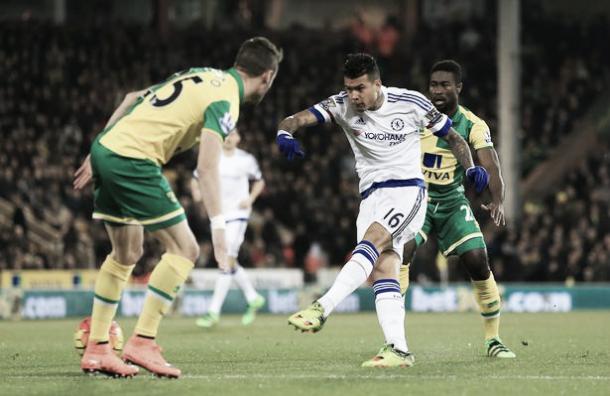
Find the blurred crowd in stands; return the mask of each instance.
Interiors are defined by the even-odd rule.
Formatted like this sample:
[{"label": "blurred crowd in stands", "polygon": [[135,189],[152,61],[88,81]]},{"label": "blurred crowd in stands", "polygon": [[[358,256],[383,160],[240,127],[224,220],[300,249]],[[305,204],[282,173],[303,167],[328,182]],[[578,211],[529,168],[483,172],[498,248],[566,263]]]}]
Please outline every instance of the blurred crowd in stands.
[{"label": "blurred crowd in stands", "polygon": [[523,222],[518,229],[509,229],[494,240],[489,249],[493,264],[500,277],[507,280],[537,280],[561,281],[568,279],[579,281],[610,280],[610,145],[605,144],[599,154],[584,161],[575,169],[567,175],[565,184],[540,202],[527,202],[524,206]]},{"label": "blurred crowd in stands", "polygon": [[[193,66],[230,67],[239,43],[253,34],[265,34],[284,47],[285,55],[276,83],[260,106],[243,110],[239,123],[245,148],[258,158],[268,187],[257,201],[240,258],[242,265],[259,267],[302,266],[312,279],[319,264],[341,265],[355,243],[355,222],[359,201],[352,154],[341,131],[331,126],[320,126],[300,135],[307,155],[304,161],[288,162],[280,157],[274,143],[277,123],[285,116],[305,108],[341,90],[344,54],[365,49],[379,56],[384,83],[425,91],[429,66],[438,59],[455,58],[465,70],[462,102],[488,122],[496,141],[496,94],[495,27],[492,21],[480,20],[446,26],[422,26],[411,40],[405,40],[398,22],[391,17],[379,31],[368,30],[358,19],[346,32],[332,33],[301,30],[281,32],[204,32],[197,27],[182,29],[162,38],[150,28],[116,25],[111,29],[92,27],[57,27],[44,23],[4,22],[0,27],[0,174],[0,196],[15,206],[11,220],[0,225],[0,269],[57,268],[96,268],[110,249],[102,224],[91,221],[92,189],[81,192],[72,190],[72,175],[88,152],[89,145],[126,92],[151,85],[178,71]],[[610,280],[609,159],[607,154],[584,163],[541,202],[525,204],[523,222],[510,226],[488,242],[491,261],[500,280]],[[572,128],[599,92],[608,86],[610,55],[600,41],[610,37],[608,24],[601,21],[585,25],[546,18],[532,8],[523,24],[523,132],[515,131],[521,138],[524,173],[535,167]],[[189,216],[189,221],[203,247],[198,266],[213,266],[207,219],[191,199],[188,188],[195,157],[190,152],[173,160],[165,171]],[[46,242],[31,237],[33,223],[49,225],[61,238],[59,249],[49,249]],[[157,262],[160,251],[157,242],[148,239],[139,273],[145,273]],[[478,219],[482,225],[488,220],[484,216]]]}]

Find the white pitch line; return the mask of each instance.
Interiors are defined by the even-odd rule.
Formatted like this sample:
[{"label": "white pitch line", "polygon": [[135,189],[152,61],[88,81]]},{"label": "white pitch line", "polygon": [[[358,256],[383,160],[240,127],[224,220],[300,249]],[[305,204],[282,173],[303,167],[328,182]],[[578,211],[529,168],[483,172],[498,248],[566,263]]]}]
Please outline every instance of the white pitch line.
[{"label": "white pitch line", "polygon": [[[402,375],[389,374],[391,375],[371,375],[365,374],[343,375],[291,374],[280,375],[274,374],[202,374],[184,375],[179,379],[188,380],[204,380],[211,381],[234,380],[262,379],[285,380],[318,379],[323,380],[352,380],[356,379],[369,380],[410,379],[443,380],[449,380],[454,381],[459,379],[468,380],[472,379],[476,381],[476,377],[449,375],[426,375],[408,374],[406,373]],[[541,375],[493,375],[484,377],[487,379],[496,380],[525,380],[548,381],[565,380],[596,381],[610,381],[610,376],[563,376]],[[80,380],[83,378],[79,376],[58,375],[56,376],[30,375],[23,375],[13,376],[9,375],[3,377],[8,379],[49,380],[55,380],[59,379],[70,380]],[[141,373],[138,377],[150,377],[149,373]],[[108,377],[100,376],[95,377],[105,379]]]},{"label": "white pitch line", "polygon": [[[201,379],[216,380],[225,379],[229,380],[240,379],[285,379],[289,380],[308,379],[328,379],[332,380],[369,379],[373,380],[404,379],[410,378],[417,379],[442,380],[473,379],[478,379],[474,377],[467,377],[452,375],[407,375],[402,375],[369,375],[363,374],[347,375],[336,375],[296,374],[292,375],[252,374],[246,375],[238,374],[204,375],[184,375],[180,378],[187,379]],[[493,376],[485,376],[486,379],[505,380],[582,380],[605,381],[610,381],[610,376],[562,376],[540,375],[503,375]]]}]

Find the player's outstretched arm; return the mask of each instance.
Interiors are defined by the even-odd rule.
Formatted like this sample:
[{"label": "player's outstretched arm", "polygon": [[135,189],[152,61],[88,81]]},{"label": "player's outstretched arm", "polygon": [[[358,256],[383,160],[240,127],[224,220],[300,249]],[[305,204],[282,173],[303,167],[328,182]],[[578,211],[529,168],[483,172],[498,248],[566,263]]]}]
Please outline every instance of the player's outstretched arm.
[{"label": "player's outstretched arm", "polygon": [[450,128],[448,133],[443,137],[449,144],[452,152],[458,161],[466,170],[466,176],[475,186],[476,191],[479,193],[483,191],[487,185],[489,180],[488,174],[485,168],[481,166],[474,166],[470,148],[467,142],[452,128]]},{"label": "player's outstretched arm", "polygon": [[225,229],[225,220],[222,213],[220,190],[219,164],[222,147],[222,142],[218,134],[212,130],[204,129],[201,135],[197,167],[198,178],[200,195],[211,222],[212,240],[216,261],[221,269],[227,268],[226,252]]},{"label": "player's outstretched arm", "polygon": [[286,118],[279,123],[276,141],[280,151],[287,159],[292,160],[295,156],[304,157],[304,152],[301,148],[299,142],[293,137],[293,133],[297,131],[299,128],[311,126],[318,124],[318,120],[312,112],[308,110],[304,110]]},{"label": "player's outstretched arm", "polygon": [[496,226],[505,225],[504,207],[503,206],[505,190],[505,185],[502,177],[499,159],[496,150],[492,147],[485,147],[476,151],[477,156],[481,164],[489,173],[489,188],[492,199],[490,203],[481,205],[482,208],[490,212],[490,215]]},{"label": "player's outstretched arm", "polygon": [[318,124],[318,120],[312,112],[308,110],[303,110],[284,119],[279,123],[278,128],[280,130],[282,130],[292,134],[302,127],[307,127],[312,126]]}]

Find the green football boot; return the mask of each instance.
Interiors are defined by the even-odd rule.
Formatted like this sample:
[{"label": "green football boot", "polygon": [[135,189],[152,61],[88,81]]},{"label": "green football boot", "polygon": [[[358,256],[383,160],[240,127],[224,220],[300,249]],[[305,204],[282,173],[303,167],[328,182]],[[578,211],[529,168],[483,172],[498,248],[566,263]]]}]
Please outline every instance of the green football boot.
[{"label": "green football boot", "polygon": [[266,301],[264,297],[259,294],[248,306],[246,313],[243,316],[241,321],[242,325],[250,325],[254,320],[256,316],[257,311],[263,307]]},{"label": "green football boot", "polygon": [[383,347],[380,350],[372,359],[365,361],[362,365],[363,368],[392,368],[397,367],[406,368],[414,366],[415,360],[414,355],[408,352],[403,352],[395,349],[392,344],[388,344]]},{"label": "green football boot", "polygon": [[319,302],[316,301],[307,308],[296,313],[289,317],[288,324],[294,326],[296,330],[300,330],[303,332],[311,332],[315,333],[321,330],[326,320],[324,316],[324,309]]},{"label": "green football boot", "polygon": [[485,344],[487,350],[487,354],[489,357],[500,358],[516,358],[516,354],[509,349],[509,348],[504,345],[499,337],[495,337],[486,341]]},{"label": "green football boot", "polygon": [[218,324],[219,320],[219,315],[217,314],[212,313],[208,313],[204,315],[201,318],[197,319],[196,324],[199,327],[206,328],[210,328]]}]

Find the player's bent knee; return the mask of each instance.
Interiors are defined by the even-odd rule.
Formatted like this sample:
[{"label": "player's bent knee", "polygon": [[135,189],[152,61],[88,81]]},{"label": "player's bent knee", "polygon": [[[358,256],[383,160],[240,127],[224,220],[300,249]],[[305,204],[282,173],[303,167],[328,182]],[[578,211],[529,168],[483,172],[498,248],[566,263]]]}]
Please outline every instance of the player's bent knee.
[{"label": "player's bent knee", "polygon": [[482,268],[474,270],[469,270],[470,276],[472,280],[476,281],[480,281],[488,279],[491,273],[491,271],[489,267],[484,267],[486,268]]},{"label": "player's bent knee", "polygon": [[460,260],[466,269],[471,279],[476,281],[489,279],[490,274],[490,270],[487,258],[486,250],[482,249],[476,249],[464,253],[460,258]]},{"label": "player's bent knee", "polygon": [[128,249],[118,249],[114,250],[111,254],[112,258],[118,263],[127,266],[132,265],[138,262],[143,255],[143,246],[139,245],[137,246],[131,247]]},{"label": "player's bent knee", "polygon": [[140,245],[140,247],[135,248],[131,251],[128,253],[128,257],[127,262],[131,264],[136,263],[140,260],[143,255],[143,249]]},{"label": "player's bent knee", "polygon": [[200,252],[200,248],[194,235],[188,230],[177,230],[173,230],[158,232],[155,236],[159,239],[166,249],[166,253],[177,255],[185,258],[193,262],[195,262],[199,256]]},{"label": "player's bent knee", "polygon": [[181,251],[179,254],[190,260],[194,263],[196,261],[200,254],[200,248],[198,244],[196,243],[188,243],[188,244],[182,247],[181,246]]},{"label": "player's bent knee", "polygon": [[365,233],[364,237],[363,239],[370,242],[380,251],[387,247],[392,241],[392,236],[380,223],[374,222],[376,223],[371,224]]}]

